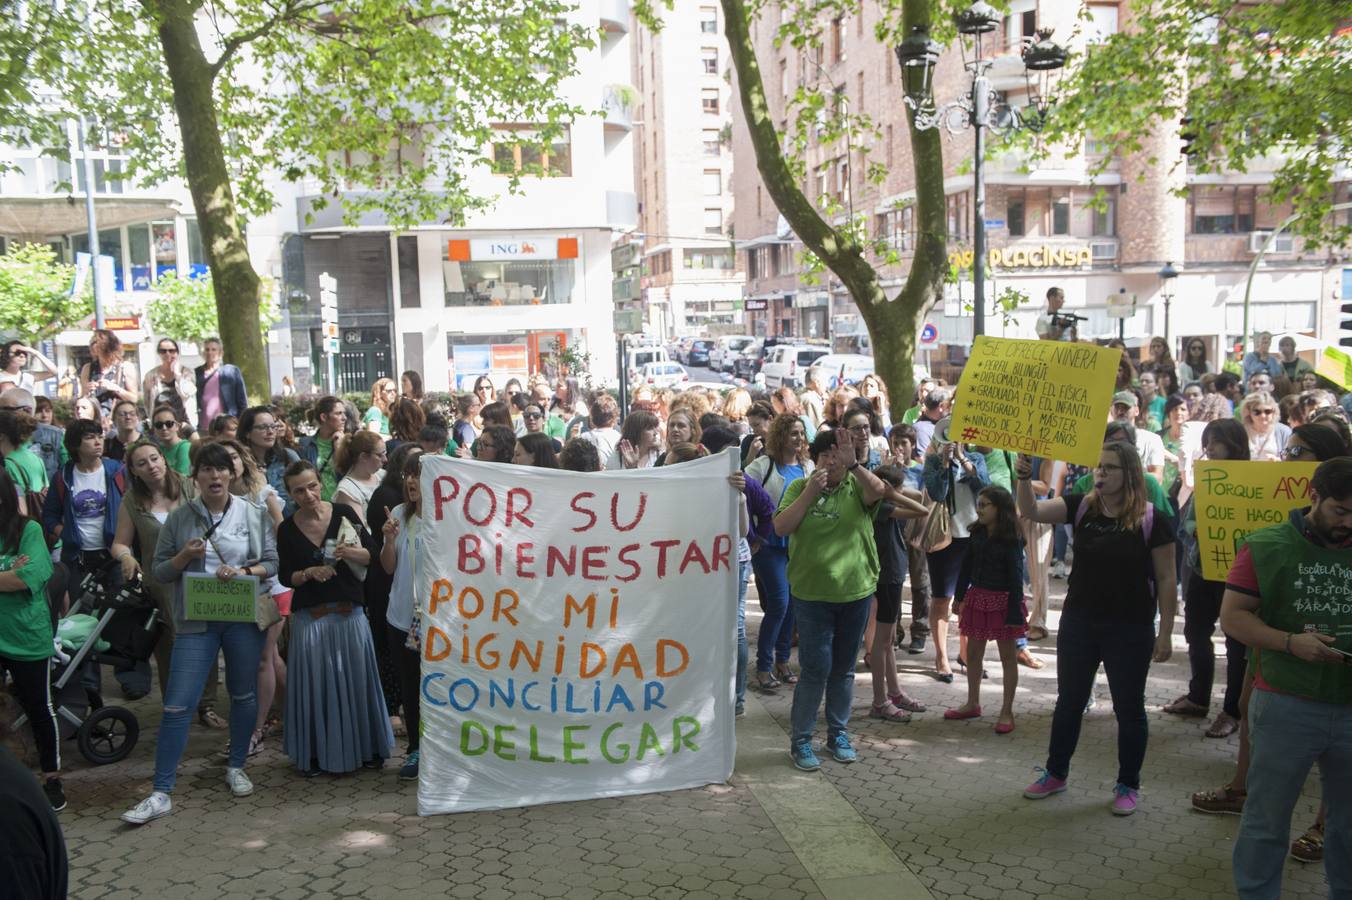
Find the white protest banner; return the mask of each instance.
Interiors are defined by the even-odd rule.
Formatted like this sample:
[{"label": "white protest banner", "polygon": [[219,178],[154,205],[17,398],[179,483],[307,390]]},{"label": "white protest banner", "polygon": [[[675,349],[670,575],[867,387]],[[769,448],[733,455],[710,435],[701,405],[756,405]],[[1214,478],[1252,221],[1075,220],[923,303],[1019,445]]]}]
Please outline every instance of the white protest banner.
[{"label": "white protest banner", "polygon": [[668,467],[586,474],[424,455],[421,473],[423,520],[419,535],[416,599],[423,612],[419,813],[426,815],[673,790],[727,781],[735,756],[733,700],[737,586],[736,495],[726,478],[738,468],[734,453]]}]

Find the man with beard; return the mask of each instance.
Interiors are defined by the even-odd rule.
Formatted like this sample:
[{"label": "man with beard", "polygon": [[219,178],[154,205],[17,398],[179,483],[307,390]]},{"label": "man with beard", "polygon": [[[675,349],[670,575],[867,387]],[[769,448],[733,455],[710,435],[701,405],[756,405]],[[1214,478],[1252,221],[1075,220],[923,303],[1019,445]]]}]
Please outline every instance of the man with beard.
[{"label": "man with beard", "polygon": [[1282,868],[1288,845],[1291,815],[1312,764],[1319,762],[1328,814],[1324,857],[1330,896],[1343,896],[1352,890],[1352,665],[1348,657],[1352,652],[1352,458],[1340,457],[1321,463],[1310,482],[1308,509],[1292,511],[1289,522],[1253,532],[1239,551],[1227,580],[1220,622],[1225,633],[1250,647],[1255,689],[1248,707],[1251,758],[1243,817],[1232,855],[1237,894],[1242,898],[1278,898],[1281,893]]}]

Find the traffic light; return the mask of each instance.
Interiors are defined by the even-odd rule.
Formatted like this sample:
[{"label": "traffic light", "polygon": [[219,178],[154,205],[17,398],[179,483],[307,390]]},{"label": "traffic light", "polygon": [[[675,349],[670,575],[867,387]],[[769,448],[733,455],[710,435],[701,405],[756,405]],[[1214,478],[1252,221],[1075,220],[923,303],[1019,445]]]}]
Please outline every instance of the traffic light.
[{"label": "traffic light", "polygon": [[1344,347],[1352,347],[1352,302],[1341,302],[1338,323],[1338,345]]}]

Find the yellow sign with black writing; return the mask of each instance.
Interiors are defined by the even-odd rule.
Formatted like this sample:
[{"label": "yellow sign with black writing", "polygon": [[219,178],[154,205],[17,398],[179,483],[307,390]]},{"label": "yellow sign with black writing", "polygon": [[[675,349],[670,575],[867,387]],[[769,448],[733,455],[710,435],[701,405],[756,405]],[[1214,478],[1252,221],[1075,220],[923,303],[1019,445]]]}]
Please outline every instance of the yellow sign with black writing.
[{"label": "yellow sign with black writing", "polygon": [[1307,505],[1311,478],[1318,463],[1237,461],[1199,461],[1194,466],[1196,534],[1204,579],[1225,581],[1239,545],[1247,535],[1262,528],[1285,522],[1291,510]]},{"label": "yellow sign with black writing", "polygon": [[956,440],[1089,466],[1097,464],[1122,351],[1088,344],[978,336],[959,382],[949,434]]}]

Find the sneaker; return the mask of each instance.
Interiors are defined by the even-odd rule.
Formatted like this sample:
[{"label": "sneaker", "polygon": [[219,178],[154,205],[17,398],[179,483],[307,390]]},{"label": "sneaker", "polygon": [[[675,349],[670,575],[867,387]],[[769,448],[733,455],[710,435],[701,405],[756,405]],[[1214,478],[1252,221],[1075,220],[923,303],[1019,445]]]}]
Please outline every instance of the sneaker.
[{"label": "sneaker", "polygon": [[1057,778],[1042,768],[1036,768],[1043,774],[1039,778],[1028,786],[1023,793],[1024,797],[1030,799],[1041,799],[1056,793],[1065,792],[1067,785],[1066,780]]},{"label": "sneaker", "polygon": [[913,632],[910,642],[906,649],[909,655],[917,655],[921,654],[925,651],[926,639],[925,635],[917,635]]},{"label": "sneaker", "polygon": [[1051,578],[1063,580],[1067,577],[1067,569],[1065,563],[1062,561],[1055,561],[1052,567],[1051,574]]},{"label": "sneaker", "polygon": [[804,742],[791,748],[790,753],[796,768],[805,771],[817,771],[820,767],[820,762],[813,749],[810,742]]},{"label": "sneaker", "polygon": [[152,820],[169,814],[172,808],[171,799],[167,793],[156,791],[132,809],[122,814],[121,820],[132,825],[142,825]]},{"label": "sneaker", "polygon": [[45,781],[43,785],[43,790],[53,810],[57,812],[62,811],[67,805],[67,801],[60,778],[53,777]]},{"label": "sneaker", "polygon": [[744,702],[738,702],[735,706],[735,717],[740,718],[745,716],[745,706]]},{"label": "sneaker", "polygon": [[1137,810],[1138,791],[1118,782],[1113,789],[1114,798],[1111,807],[1112,814],[1119,816],[1127,816],[1132,814]]},{"label": "sneaker", "polygon": [[848,738],[843,732],[828,738],[827,746],[836,762],[847,764],[852,763],[857,760],[857,755]]},{"label": "sneaker", "polygon": [[1234,789],[1226,786],[1213,790],[1195,792],[1191,796],[1191,804],[1193,808],[1204,813],[1238,815],[1242,815],[1246,797],[1246,791]]},{"label": "sneaker", "polygon": [[225,780],[235,797],[249,796],[253,791],[253,784],[241,768],[227,767],[225,771]]},{"label": "sneaker", "polygon": [[412,781],[419,779],[419,759],[420,755],[418,750],[413,750],[406,757],[404,763],[400,769],[399,774],[399,780]]}]

